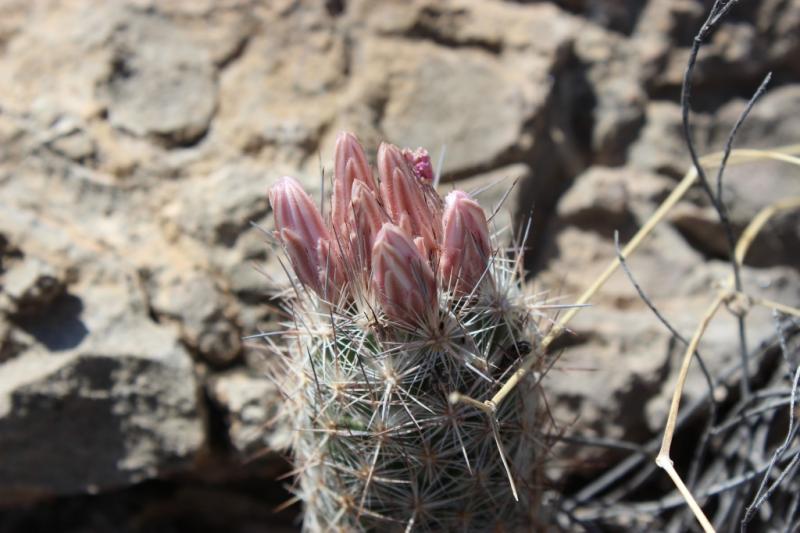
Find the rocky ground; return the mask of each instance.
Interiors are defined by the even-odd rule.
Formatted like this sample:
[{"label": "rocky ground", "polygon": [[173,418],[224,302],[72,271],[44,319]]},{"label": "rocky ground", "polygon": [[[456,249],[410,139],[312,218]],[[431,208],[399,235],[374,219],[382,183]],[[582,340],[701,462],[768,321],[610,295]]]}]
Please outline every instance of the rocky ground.
[{"label": "rocky ground", "polygon": [[[562,0],[551,2],[468,0],[369,1],[363,0],[45,1],[5,0],[0,5],[0,531],[293,531],[293,511],[272,512],[287,496],[277,478],[289,467],[274,450],[286,441],[286,429],[270,424],[278,396],[262,370],[269,361],[242,337],[272,328],[279,317],[269,298],[275,284],[257,271],[277,272],[276,254],[252,223],[272,227],[265,190],[276,177],[290,172],[319,195],[321,167],[330,171],[333,140],[341,129],[355,131],[373,154],[379,140],[430,148],[435,161],[444,148],[444,187],[478,188],[499,181],[479,197],[492,210],[512,182],[519,180],[497,220],[501,228],[534,217],[529,264],[536,282],[568,304],[614,256],[613,231],[626,239],[641,225],[688,167],[677,99],[692,37],[704,18],[707,1]],[[554,415],[570,433],[642,441],[660,432],[677,371],[679,349],[643,305],[625,277],[618,274],[573,325],[568,346],[546,383]],[[739,146],[767,147],[798,142],[800,97],[800,3],[778,0],[742,1],[700,54],[695,82],[695,136],[702,153],[720,148],[747,99],[769,70],[774,80],[739,135]],[[682,333],[689,335],[718,281],[727,276],[724,234],[700,193],[689,195],[629,264],[642,286]],[[778,218],[746,261],[744,284],[788,305],[800,305],[800,219],[795,215]],[[773,199],[800,194],[795,167],[760,164],[730,169],[725,190],[736,230]],[[714,322],[701,347],[712,370],[727,366],[739,353],[732,316]],[[611,459],[602,449],[578,448],[554,475],[592,475]],[[753,349],[774,336],[772,316],[754,312],[749,318],[748,341]],[[706,385],[693,373],[687,390],[690,397]]]}]

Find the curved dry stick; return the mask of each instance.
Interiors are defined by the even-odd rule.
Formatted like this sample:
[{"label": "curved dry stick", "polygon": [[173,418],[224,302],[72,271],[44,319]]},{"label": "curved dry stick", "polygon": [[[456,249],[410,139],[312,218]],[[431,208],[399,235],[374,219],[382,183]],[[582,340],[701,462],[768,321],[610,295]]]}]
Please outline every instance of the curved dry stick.
[{"label": "curved dry stick", "polygon": [[[714,532],[713,527],[675,469],[669,455],[683,388],[694,351],[711,319],[722,304],[742,295],[726,289],[720,292],[709,307],[684,355],[678,381],[672,400],[661,449],[655,463],[666,471],[706,532]],[[623,259],[629,257],[693,185],[698,176],[696,168],[692,167],[677,186],[627,244],[620,254]],[[538,361],[539,353],[533,353],[527,357],[492,398],[483,402],[456,392],[450,394],[450,402],[463,402],[478,408],[491,416],[503,400]],[[757,234],[770,218],[779,212],[800,206],[800,198],[790,198],[771,205],[759,212],[748,225],[735,246],[735,259],[740,265]],[[572,319],[607,281],[620,265],[619,256],[617,256],[575,303],[574,307],[562,316],[542,341],[540,350],[544,352]],[[771,150],[738,149],[731,152],[727,164],[732,165],[767,159],[800,166],[800,157],[793,155],[800,152],[800,143]],[[800,316],[800,310],[764,299],[745,298],[749,301],[779,309],[783,312]],[[721,163],[724,153],[719,152],[701,158],[700,162],[712,168]]]},{"label": "curved dry stick", "polygon": [[681,397],[693,355],[708,325],[725,300],[729,297],[729,293],[720,292],[706,311],[691,340],[683,359],[676,386],[671,403],[661,448],[655,460],[656,464],[666,471],[706,532],[714,532],[714,528],[676,471],[669,455],[674,434],[676,421]]},{"label": "curved dry stick", "polygon": [[[730,302],[734,297],[744,296],[749,304],[757,303],[777,307],[800,316],[800,310],[795,308],[764,299],[754,299],[732,291],[734,280],[732,274],[727,281],[727,287],[718,294],[704,315],[685,353],[671,403],[661,448],[655,461],[657,465],[666,471],[706,532],[714,532],[713,527],[675,469],[669,454],[675,430],[675,424],[686,379],[693,354],[706,328],[723,303]],[[746,254],[759,232],[772,217],[783,211],[800,208],[800,196],[779,201],[763,209],[752,219],[737,242],[735,249],[735,260],[740,266]]]},{"label": "curved dry stick", "polygon": [[785,315],[792,315],[800,318],[800,309],[767,299],[758,297],[751,297],[751,301],[756,304],[760,305],[767,308],[776,310]]},{"label": "curved dry stick", "polygon": [[[621,255],[625,258],[629,257],[676,203],[680,200],[692,185],[697,177],[696,171],[692,169],[669,196],[623,249]],[[541,342],[541,352],[545,350],[561,332],[563,332],[569,322],[597,292],[607,281],[620,265],[619,261],[616,256],[609,265],[593,283],[578,299],[575,303],[550,330],[548,334]],[[527,357],[520,366],[508,379],[498,392],[488,401],[496,406],[507,396],[534,365],[538,361],[539,354],[534,353]]]},{"label": "curved dry stick", "polygon": [[[735,251],[735,256],[738,263],[742,264],[745,257],[756,236],[767,222],[774,216],[783,211],[794,209],[800,209],[800,197],[793,197],[778,201],[764,208],[755,216],[744,230],[737,243]],[[794,158],[797,159],[797,165],[800,166],[800,159]]]},{"label": "curved dry stick", "polygon": [[[685,175],[683,179],[622,250],[622,258],[628,258],[674,206],[686,193],[694,183],[698,175],[693,167]],[[577,300],[574,307],[567,311],[553,327],[540,344],[543,352],[559,334],[565,330],[567,325],[583,307],[607,281],[620,265],[619,260],[615,257],[608,266],[584,293]],[[793,154],[800,154],[800,143],[770,150],[736,149],[731,152],[728,162],[728,166],[766,159],[783,162],[800,166],[800,158]],[[526,358],[519,367],[506,381],[499,391],[487,402],[490,406],[498,406],[537,362],[539,354],[533,353]],[[724,153],[719,152],[702,157],[700,162],[714,169],[721,161]],[[473,404],[481,402],[463,395],[457,395],[452,399]]]},{"label": "curved dry stick", "polygon": [[[722,304],[738,294],[727,291],[719,293],[705,314],[685,354],[672,400],[661,449],[655,463],[666,471],[706,532],[714,532],[713,527],[675,469],[669,455],[682,393],[693,353],[709,322]],[[623,259],[631,255],[689,189],[699,176],[693,166],[678,185],[634,236],[620,254]],[[499,404],[510,393],[537,362],[539,354],[531,354],[507,380],[498,392],[489,400],[482,402],[458,393],[450,394],[451,402],[463,402],[479,408],[491,416]],[[746,228],[735,247],[735,259],[740,265],[757,234],[770,218],[781,211],[800,206],[800,198],[791,198],[772,204],[757,214]],[[608,266],[575,303],[576,307],[571,308],[554,326],[541,343],[542,351],[546,349],[571,320],[607,281],[620,265],[619,256],[614,258]],[[792,154],[800,151],[800,144],[767,151],[739,149],[730,153],[729,165],[764,159],[770,159],[800,166],[800,159]],[[712,166],[721,162],[725,153],[717,153],[700,159],[704,164]],[[782,311],[800,315],[800,310],[779,304]],[[775,304],[763,299],[749,299],[751,303]]]}]

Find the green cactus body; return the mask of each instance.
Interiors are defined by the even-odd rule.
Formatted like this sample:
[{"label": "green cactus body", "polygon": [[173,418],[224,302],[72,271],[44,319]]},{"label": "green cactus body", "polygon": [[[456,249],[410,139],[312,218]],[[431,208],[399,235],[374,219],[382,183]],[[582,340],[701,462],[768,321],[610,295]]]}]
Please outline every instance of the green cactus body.
[{"label": "green cactus body", "polygon": [[526,378],[497,408],[493,416],[473,406],[449,401],[454,391],[481,401],[489,400],[539,339],[537,306],[522,291],[516,262],[494,253],[487,261],[470,293],[455,290],[439,276],[436,294],[423,316],[409,315],[405,321],[383,311],[373,277],[358,275],[366,269],[360,260],[344,261],[349,290],[337,292],[336,304],[298,281],[294,283],[294,297],[287,302],[292,319],[286,326],[286,352],[280,357],[285,366],[276,375],[285,399],[282,411],[294,430],[292,446],[296,478],[292,489],[304,504],[305,531],[512,531],[529,527],[537,496],[537,464],[542,460],[541,423],[532,377]]}]

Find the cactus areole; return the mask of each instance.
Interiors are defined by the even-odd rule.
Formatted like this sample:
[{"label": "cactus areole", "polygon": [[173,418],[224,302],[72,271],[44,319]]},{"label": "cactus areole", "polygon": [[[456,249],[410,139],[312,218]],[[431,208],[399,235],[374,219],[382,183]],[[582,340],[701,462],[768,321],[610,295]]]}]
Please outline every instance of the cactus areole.
[{"label": "cactus areole", "polygon": [[499,249],[482,207],[467,193],[453,190],[443,201],[434,189],[434,174],[426,150],[403,150],[384,142],[377,152],[378,181],[356,136],[343,132],[336,141],[332,203],[327,221],[297,181],[284,176],[268,191],[275,219],[275,233],[288,258],[292,290],[284,301],[289,313],[282,343],[273,345],[282,363],[275,376],[285,396],[281,412],[294,430],[292,445],[296,477],[291,489],[304,504],[304,531],[515,531],[535,528],[542,444],[541,417],[530,377],[489,414],[473,405],[449,402],[454,391],[484,402],[492,396],[539,340],[537,303],[520,282],[519,256]]}]

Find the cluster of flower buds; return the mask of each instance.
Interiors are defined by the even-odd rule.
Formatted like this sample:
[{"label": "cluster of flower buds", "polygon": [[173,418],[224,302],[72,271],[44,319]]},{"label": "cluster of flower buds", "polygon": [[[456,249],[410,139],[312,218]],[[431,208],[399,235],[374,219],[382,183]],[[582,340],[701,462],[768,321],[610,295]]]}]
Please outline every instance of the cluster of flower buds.
[{"label": "cluster of flower buds", "polygon": [[384,143],[379,146],[377,161],[380,184],[376,182],[362,147],[354,135],[342,132],[336,142],[334,162],[334,180],[330,218],[326,223],[311,198],[294,178],[282,177],[268,192],[274,213],[276,235],[283,243],[299,281],[313,290],[324,300],[335,303],[347,298],[356,287],[363,288],[373,295],[388,317],[410,324],[420,324],[438,313],[438,287],[459,297],[471,294],[480,286],[489,264],[491,250],[487,219],[480,205],[462,191],[452,191],[443,202],[433,188],[433,171],[428,153],[423,149],[412,151]]}]

